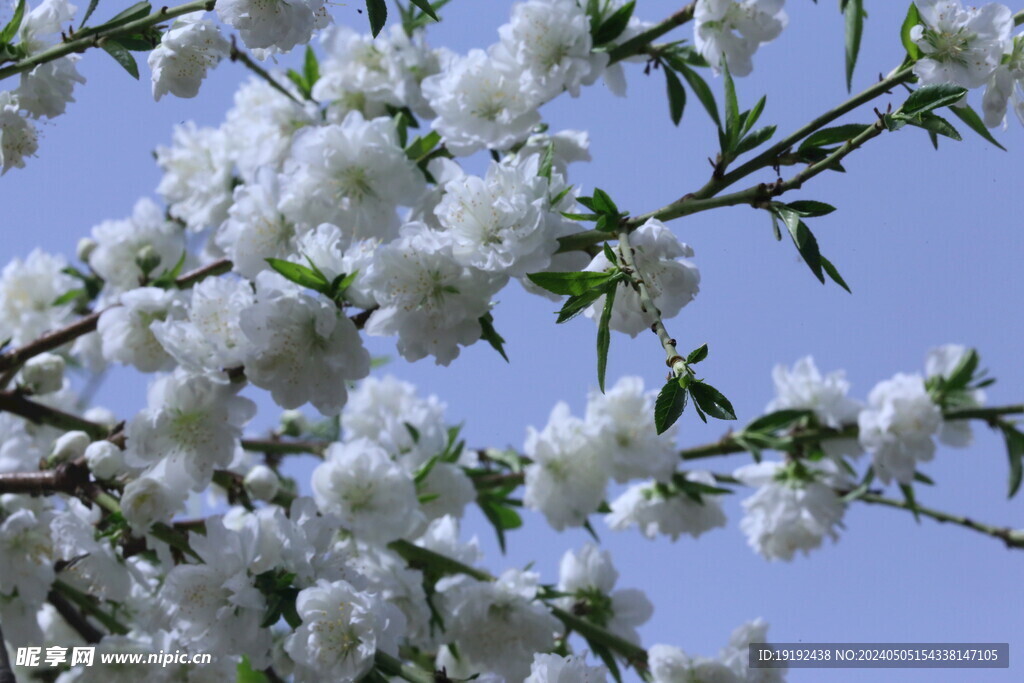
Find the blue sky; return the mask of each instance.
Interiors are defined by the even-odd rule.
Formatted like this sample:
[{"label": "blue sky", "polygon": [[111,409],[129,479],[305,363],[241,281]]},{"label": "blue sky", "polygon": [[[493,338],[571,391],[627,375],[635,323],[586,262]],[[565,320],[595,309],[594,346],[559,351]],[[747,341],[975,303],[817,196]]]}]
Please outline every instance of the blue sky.
[{"label": "blue sky", "polygon": [[[988,392],[991,405],[1024,402],[1020,305],[1024,288],[1020,265],[1024,250],[1019,213],[1021,126],[1012,118],[1007,132],[995,131],[1009,152],[1001,152],[968,131],[962,144],[943,140],[937,153],[917,128],[883,136],[849,158],[846,174],[824,174],[790,197],[826,201],[840,210],[811,223],[824,254],[838,266],[854,294],[817,283],[788,242],[773,241],[768,215],[745,206],[703,213],[670,224],[694,248],[702,276],[700,296],[667,326],[685,349],[708,342],[712,356],[700,366],[707,379],[731,398],[742,424],[757,416],[772,397],[771,367],[812,353],[822,371],[845,368],[858,399],[896,372],[921,372],[927,349],[951,341],[975,346],[998,381]],[[761,615],[771,622],[770,638],[777,641],[898,642],[1011,642],[1011,661],[1024,659],[1021,586],[1023,554],[967,530],[914,520],[908,512],[853,505],[840,540],[791,563],[768,563],[749,550],[738,527],[742,491],[726,504],[730,526],[695,540],[649,542],[633,530],[613,534],[599,521],[594,525],[618,562],[621,587],[643,587],[656,605],[655,617],[642,630],[645,644],[669,643],[693,654],[714,655],[740,623]],[[160,176],[149,151],[170,141],[171,126],[189,119],[216,126],[246,73],[240,64],[222,63],[195,100],[151,100],[146,66],[137,84],[104,53],[87,52],[79,67],[88,80],[65,116],[44,126],[38,159],[0,179],[5,261],[37,247],[72,255],[78,238],[103,219],[127,216],[138,196],[153,196]],[[581,415],[588,390],[596,385],[593,322],[582,318],[556,328],[551,303],[512,287],[502,292],[494,316],[512,362],[507,364],[485,344],[475,345],[447,368],[395,360],[383,368],[446,400],[450,422],[463,422],[470,445],[522,447],[527,425],[543,426],[554,402],[565,399]],[[693,97],[679,129],[669,123],[663,75],[628,64],[629,98],[615,99],[598,83],[577,99],[564,97],[542,110],[552,129],[581,128],[591,132],[593,163],[572,166],[569,179],[586,191],[601,186],[632,213],[644,213],[704,184],[716,143],[711,124]],[[737,81],[742,105],[769,94],[763,119],[784,134],[844,99],[842,19],[833,3],[789,2],[790,24],[779,40],[757,52],[753,75]],[[1024,527],[1024,496],[1006,501],[1006,455],[999,437],[978,424],[974,446],[964,450],[943,449],[923,469],[939,485],[917,491],[922,504],[995,524]],[[490,532],[474,514],[465,529],[482,537],[491,567],[534,565],[552,583],[560,556],[588,539],[583,532],[555,533],[527,510],[525,529],[510,535],[508,557],[500,557]],[[431,33],[431,43],[462,51],[491,44],[512,3],[455,0]],[[853,89],[862,89],[902,60],[898,31],[906,5],[876,0],[865,3],[870,14]],[[1008,671],[807,671],[790,673],[791,681],[1020,681],[1020,663]],[[641,374],[649,387],[659,386],[664,376],[663,354],[652,334],[633,339],[613,336],[608,379]],[[143,405],[145,377],[115,372],[98,394],[98,401],[126,417]],[[689,412],[681,419],[680,447],[718,438],[730,425],[719,422],[704,426]],[[667,16],[682,3],[646,0],[638,11],[652,21]],[[337,22],[366,27],[355,1],[332,9]],[[726,473],[750,459],[739,456],[706,464]],[[372,353],[396,357],[391,340],[371,340]],[[870,122],[870,109],[862,109],[843,120]],[[96,16],[112,15],[122,7],[104,1]],[[269,409],[258,418],[260,428],[275,421]],[[878,100],[900,104],[902,92]]]}]

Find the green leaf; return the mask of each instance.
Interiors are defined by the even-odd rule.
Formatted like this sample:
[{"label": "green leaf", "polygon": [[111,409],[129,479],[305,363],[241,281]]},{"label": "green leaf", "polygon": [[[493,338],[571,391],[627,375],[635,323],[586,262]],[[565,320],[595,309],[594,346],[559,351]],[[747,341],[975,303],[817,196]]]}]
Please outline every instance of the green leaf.
[{"label": "green leaf", "polygon": [[677,75],[666,64],[664,70],[666,79],[667,93],[671,119],[674,125],[678,126],[682,118],[686,102],[686,92],[681,83]]},{"label": "green leaf", "polygon": [[743,430],[743,432],[751,432],[772,433],[788,427],[796,422],[813,414],[812,411],[796,409],[784,409],[769,413],[758,418],[749,423]]},{"label": "green leaf", "polygon": [[709,351],[708,346],[706,343],[689,353],[686,359],[686,364],[696,364],[707,358]]},{"label": "green leaf", "polygon": [[304,96],[309,95],[304,77],[294,70],[289,68],[286,72],[286,77],[293,82],[293,83]]},{"label": "green leaf", "polygon": [[518,513],[498,500],[489,498],[478,498],[478,503],[485,516],[495,529],[501,551],[506,553],[505,531],[521,527],[522,521]]},{"label": "green leaf", "polygon": [[733,154],[737,156],[753,149],[770,139],[778,127],[774,125],[770,125],[757,130],[741,140],[733,149]]},{"label": "green leaf", "polygon": [[970,382],[980,362],[980,358],[976,350],[971,348],[963,356],[946,381],[945,386],[947,391],[958,391],[966,388]]},{"label": "green leaf", "polygon": [[108,38],[101,43],[101,48],[112,57],[134,78],[138,80],[140,76],[137,63],[129,50],[120,43],[112,38]]},{"label": "green leaf", "polygon": [[843,125],[821,129],[806,138],[801,144],[799,148],[800,151],[822,146],[845,142],[859,134],[869,127],[867,124],[845,124]]},{"label": "green leaf", "polygon": [[603,22],[593,35],[592,40],[595,47],[607,44],[619,37],[626,28],[632,16],[636,4],[635,0],[632,0],[621,7]]},{"label": "green leaf", "polygon": [[791,235],[793,241],[801,256],[820,282],[824,283],[820,251],[816,239],[804,222],[800,219],[799,214],[781,205],[775,205],[780,217],[786,225]]},{"label": "green leaf", "polygon": [[441,140],[440,134],[436,131],[432,131],[424,136],[419,136],[412,141],[405,149],[405,153],[408,158],[413,161],[419,163],[433,151]]},{"label": "green leaf", "polygon": [[366,0],[366,5],[368,17],[373,37],[377,36],[385,25],[387,18],[387,8],[385,0]]},{"label": "green leaf", "polygon": [[558,295],[570,295],[574,296],[581,295],[605,283],[613,277],[614,273],[600,272],[541,272],[527,275],[528,279],[539,287]]},{"label": "green leaf", "polygon": [[243,656],[236,668],[236,676],[235,683],[269,683],[269,679],[263,672],[253,669],[247,657]]},{"label": "green leaf", "polygon": [[687,402],[687,392],[678,379],[672,377],[666,383],[657,397],[655,405],[655,424],[657,433],[662,434],[672,426],[682,414]]},{"label": "green leaf", "polygon": [[102,25],[103,28],[110,28],[127,23],[148,16],[152,9],[149,1],[143,0],[132,5],[119,13]]},{"label": "green leaf", "polygon": [[743,116],[743,122],[740,134],[741,138],[748,133],[759,119],[766,103],[766,96],[762,96],[755,106]]},{"label": "green leaf", "polygon": [[330,285],[322,275],[319,275],[312,269],[302,265],[281,259],[273,258],[267,258],[266,261],[274,270],[290,281],[304,287],[318,291],[323,291]]},{"label": "green leaf", "polygon": [[413,4],[422,10],[424,14],[428,16],[436,22],[440,20],[428,0],[410,0]]},{"label": "green leaf", "polygon": [[712,417],[722,420],[737,420],[735,412],[729,400],[715,388],[701,381],[693,381],[689,384],[688,391],[696,406]]},{"label": "green leaf", "polygon": [[575,295],[570,297],[559,312],[556,322],[560,324],[568,321],[576,317],[605,293],[602,288],[596,288],[579,295]]},{"label": "green leaf", "polygon": [[608,194],[599,188],[595,188],[593,196],[591,200],[593,204],[592,209],[599,213],[619,215],[618,208],[614,202]]},{"label": "green leaf", "polygon": [[812,200],[799,200],[788,203],[786,206],[796,212],[803,217],[817,217],[827,215],[835,211],[835,207],[825,203]]},{"label": "green leaf", "polygon": [[599,324],[597,336],[598,368],[598,378],[600,391],[604,394],[605,379],[607,364],[607,360],[610,344],[610,320],[613,308],[617,287],[613,286],[608,289],[606,296],[602,313]]},{"label": "green leaf", "polygon": [[725,110],[726,120],[725,137],[726,143],[723,152],[732,152],[739,139],[739,133],[740,127],[738,101],[734,83],[726,61],[722,59],[722,65],[725,93]]},{"label": "green leaf", "polygon": [[966,93],[968,89],[949,83],[924,85],[912,93],[897,112],[909,117],[928,112],[934,109],[954,104],[960,101]]},{"label": "green leaf", "polygon": [[1000,427],[1003,433],[1006,444],[1009,463],[1008,498],[1013,498],[1019,490],[1024,476],[1024,435],[1009,423],[1001,422]]},{"label": "green leaf", "polygon": [[61,306],[72,302],[78,299],[78,298],[86,295],[86,290],[83,288],[77,288],[68,291],[54,299],[50,306]]},{"label": "green leaf", "polygon": [[551,180],[554,161],[554,143],[550,141],[546,147],[538,169],[538,177],[542,177]]},{"label": "green leaf", "polygon": [[680,59],[673,58],[669,60],[672,68],[682,75],[711,118],[720,129],[721,127],[721,122],[717,108],[717,104],[712,91],[706,82],[698,73],[691,69]]},{"label": "green leaf", "polygon": [[819,258],[824,271],[829,277],[831,279],[849,293],[852,294],[851,290],[834,265],[824,256],[819,254]]},{"label": "green leaf", "polygon": [[863,0],[848,0],[843,7],[845,22],[845,58],[846,80],[848,92],[852,87],[852,78],[859,53],[863,30],[863,24],[865,13],[863,9]]},{"label": "green leaf", "polygon": [[914,481],[933,486],[935,485],[935,482],[928,476],[920,472],[915,471],[913,478]]},{"label": "green leaf", "polygon": [[605,256],[608,261],[614,265],[618,266],[618,259],[614,251],[607,242],[602,244],[602,249]]},{"label": "green leaf", "polygon": [[904,484],[900,483],[899,487],[903,493],[904,499],[908,507],[912,512],[917,522],[920,523],[920,513],[916,501],[912,485],[908,484]]},{"label": "green leaf", "polygon": [[[19,0],[11,19],[0,32],[0,43],[9,43],[13,41],[21,25],[24,16],[26,5],[25,0]],[[91,5],[90,10],[94,8],[94,5]]]},{"label": "green leaf", "polygon": [[318,59],[315,53],[311,47],[307,45],[304,57],[303,70],[303,75],[306,85],[310,91],[319,79],[320,75]]},{"label": "green leaf", "polygon": [[1006,150],[991,134],[976,111],[969,105],[953,107],[950,110],[962,121],[967,124],[970,128],[989,142],[1005,152]]},{"label": "green leaf", "polygon": [[498,334],[493,325],[493,315],[489,312],[478,319],[481,326],[482,332],[481,338],[486,341],[504,358],[506,362],[510,362],[503,347],[505,340]]},{"label": "green leaf", "polygon": [[909,56],[913,61],[919,59],[921,54],[920,49],[911,39],[910,34],[913,27],[921,23],[920,17],[916,5],[911,1],[907,14],[901,27],[900,33],[901,41]]}]

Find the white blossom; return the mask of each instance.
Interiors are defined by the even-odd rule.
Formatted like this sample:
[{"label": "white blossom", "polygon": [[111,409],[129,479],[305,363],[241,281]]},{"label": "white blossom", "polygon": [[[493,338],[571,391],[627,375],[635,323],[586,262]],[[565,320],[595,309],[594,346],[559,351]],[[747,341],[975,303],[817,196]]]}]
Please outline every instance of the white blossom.
[{"label": "white blossom", "polygon": [[597,442],[605,447],[613,478],[621,483],[638,478],[670,479],[679,460],[675,440],[678,429],[675,425],[659,435],[650,417],[654,412],[655,392],[644,392],[644,383],[641,377],[624,377],[604,393],[594,390],[589,393],[585,421],[595,432]]},{"label": "white blossom", "polygon": [[352,111],[341,123],[305,129],[297,134],[280,178],[280,211],[301,228],[308,229],[323,223],[329,223],[342,227],[350,238],[379,237],[387,240],[394,236],[399,224],[396,208],[400,205],[408,206],[415,202],[426,187],[424,177],[399,144],[395,121],[389,118],[365,119],[360,112]]},{"label": "white blossom", "polygon": [[320,579],[316,584],[299,592],[296,601],[296,608],[303,624],[286,639],[285,650],[300,667],[296,672],[296,680],[302,683],[317,683],[324,680],[353,681],[361,679],[374,666],[374,655],[377,650],[397,656],[397,640],[405,630],[404,618],[396,608],[375,595],[359,591],[345,581],[330,582]]},{"label": "white blossom", "polygon": [[810,470],[798,477],[781,462],[764,462],[745,466],[736,470],[733,476],[747,486],[758,487],[757,491],[742,503],[745,513],[740,523],[741,530],[746,534],[750,547],[769,560],[791,560],[798,549],[807,552],[820,546],[826,535],[837,541],[836,527],[840,527],[845,505],[831,485],[843,481],[837,477],[835,465],[830,459],[819,463],[821,470]]},{"label": "white blossom", "polygon": [[227,467],[234,456],[244,426],[255,413],[255,405],[251,400],[235,395],[240,387],[217,382],[206,376],[179,370],[154,381],[148,392],[148,407],[135,416],[127,425],[127,460],[130,464],[144,466],[162,460],[171,471],[183,473],[195,490],[202,490],[209,482],[214,469]]},{"label": "white blossom", "polygon": [[372,290],[381,307],[371,315],[365,329],[368,334],[379,336],[398,334],[398,351],[408,360],[414,361],[432,354],[438,364],[447,365],[459,355],[459,346],[467,346],[477,341],[483,332],[478,319],[489,311],[491,297],[506,281],[505,277],[462,266],[453,257],[451,239],[419,222],[405,225],[399,239],[380,248],[366,277],[365,285]]},{"label": "white blossom", "polygon": [[[765,406],[767,412],[791,409],[812,411],[823,426],[838,430],[856,422],[862,406],[858,401],[848,398],[850,384],[845,378],[845,372],[841,370],[832,372],[823,378],[811,356],[806,356],[795,362],[791,370],[782,364],[775,365],[772,374],[777,396]],[[821,445],[826,453],[834,457],[845,455],[857,456],[863,452],[856,438],[826,439]]]},{"label": "white blossom", "polygon": [[241,366],[248,352],[248,339],[241,330],[241,312],[254,305],[255,297],[249,282],[228,276],[207,278],[192,287],[190,300],[187,306],[187,319],[174,318],[152,323],[151,330],[165,350],[182,366],[194,372],[217,375],[223,370]]},{"label": "white blossom", "polygon": [[260,464],[255,466],[246,474],[243,482],[246,489],[252,497],[258,500],[268,501],[272,501],[280,488],[280,479],[274,471],[265,465]]},{"label": "white blossom", "polygon": [[227,217],[232,198],[232,168],[231,151],[223,131],[211,128],[197,128],[193,121],[174,127],[171,147],[157,147],[156,152],[157,163],[164,172],[157,190],[169,204],[169,213],[186,224],[190,231],[195,232],[218,227]]},{"label": "white blossom", "polygon": [[[659,220],[651,218],[630,235],[630,244],[635,252],[633,256],[637,268],[642,274],[654,303],[665,320],[673,317],[696,296],[699,290],[700,272],[689,259],[695,254],[690,246],[679,241],[672,231]],[[635,337],[641,332],[649,329],[653,321],[652,314],[643,312],[639,294],[630,286],[618,286],[609,325],[611,329],[620,331]],[[603,273],[614,266],[601,251],[584,270]],[[603,295],[584,312],[589,317],[599,321],[606,299]]]},{"label": "white blossom", "polygon": [[173,368],[173,360],[158,340],[150,326],[154,323],[180,317],[184,314],[176,291],[152,287],[143,287],[126,292],[120,296],[121,305],[108,308],[101,315],[96,326],[102,340],[102,352],[106,360],[133,366],[143,372],[153,372]]},{"label": "white blossom", "polygon": [[104,281],[104,296],[111,299],[118,293],[138,287],[144,274],[137,261],[141,253],[146,250],[159,259],[159,264],[150,275],[155,277],[177,265],[186,248],[183,230],[172,221],[167,220],[162,209],[149,198],[140,198],[134,205],[131,216],[124,219],[104,221],[92,228],[91,234],[94,244],[88,253],[88,264]]},{"label": "white blossom", "polygon": [[894,478],[901,484],[911,484],[917,462],[929,461],[934,457],[935,445],[931,437],[938,431],[942,421],[941,409],[932,401],[921,376],[900,373],[876,385],[869,394],[867,407],[860,413],[858,420],[860,442],[865,449],[872,452],[874,471],[881,481],[888,483]]},{"label": "white blossom", "polygon": [[536,108],[542,103],[525,94],[520,87],[521,68],[511,60],[473,49],[464,57],[451,57],[443,66],[441,73],[424,79],[422,86],[423,92],[437,116],[432,126],[443,136],[447,149],[457,156],[465,156],[485,148],[504,150],[527,138],[531,129],[541,120]]},{"label": "white blossom", "polygon": [[752,70],[752,57],[760,45],[776,39],[789,21],[783,9],[785,0],[698,0],[694,13],[694,43],[698,51],[710,64],[716,75],[722,72],[724,60],[732,76],[747,76]]},{"label": "white blossom", "polygon": [[636,628],[646,622],[653,613],[654,607],[642,591],[635,589],[613,589],[620,573],[613,566],[610,552],[588,542],[577,552],[567,551],[560,561],[558,590],[571,596],[559,600],[563,609],[572,610],[575,604],[584,604],[589,618],[616,635],[634,643],[641,642]]},{"label": "white blossom", "polygon": [[[662,534],[670,536],[674,542],[681,534],[687,534],[695,538],[714,528],[725,526],[726,519],[717,495],[706,493],[698,493],[700,501],[694,500],[675,484],[667,485],[660,482],[652,481],[631,486],[610,504],[611,510],[605,517],[606,523],[614,530],[622,530],[635,525],[646,538],[653,539]],[[706,486],[715,486],[716,482],[709,472],[694,471],[686,473],[685,480]]]},{"label": "white blossom", "polygon": [[590,514],[596,511],[603,499],[610,474],[604,453],[592,429],[583,421],[571,415],[567,404],[559,402],[552,411],[547,425],[541,432],[529,427],[524,452],[533,462],[525,468],[525,491],[523,499],[524,506],[541,512],[553,528],[561,530],[568,526],[581,526]]},{"label": "white blossom", "polygon": [[521,69],[520,87],[533,101],[544,102],[567,90],[574,97],[579,95],[580,85],[590,85],[600,76],[609,60],[607,52],[592,53],[591,25],[584,6],[572,0],[530,0],[513,5],[510,22],[499,29],[501,45]]},{"label": "white blossom", "polygon": [[263,167],[256,174],[254,179],[235,188],[226,220],[222,223],[214,238],[217,245],[232,262],[232,269],[246,278],[255,278],[257,274],[270,268],[266,258],[285,259],[291,251],[293,239],[296,233],[294,225],[278,212],[279,192],[278,178],[274,169]]},{"label": "white blossom", "polygon": [[408,36],[402,27],[396,25],[374,38],[342,26],[334,27],[324,33],[322,39],[328,56],[320,64],[320,77],[314,86],[312,95],[317,101],[328,102],[328,118],[333,121],[341,120],[348,111],[359,111],[368,118],[389,116],[388,107],[400,108],[407,107],[416,115],[432,118],[434,114],[421,93],[420,83],[425,77],[438,73],[440,68],[439,53],[427,46],[423,30]]},{"label": "white blossom", "polygon": [[524,683],[595,683],[607,681],[607,669],[602,666],[587,666],[585,657],[576,655],[562,656],[555,654],[543,654],[539,653],[534,655],[529,678],[525,679]]},{"label": "white blossom", "polygon": [[1019,34],[1007,43],[1008,50],[1004,54],[1000,64],[990,76],[983,99],[984,122],[990,128],[1005,125],[1006,111],[1011,104],[1019,120],[1024,124],[1024,34]]},{"label": "white blossom", "polygon": [[452,254],[459,263],[483,270],[519,277],[548,268],[551,258],[558,248],[558,238],[575,231],[575,226],[558,213],[571,207],[551,206],[550,197],[557,195],[565,184],[561,175],[553,174],[551,180],[538,175],[540,155],[526,157],[521,163],[492,162],[484,178],[464,175],[446,184],[444,196],[434,211],[441,226],[450,232],[453,243]]},{"label": "white blossom", "polygon": [[0,91],[0,176],[12,168],[24,168],[25,164],[24,158],[34,156],[38,148],[38,134],[33,124],[19,113],[20,105],[16,97],[10,91]]},{"label": "white blossom", "polygon": [[473,665],[504,676],[509,680],[523,680],[529,675],[531,659],[535,653],[550,650],[553,645],[555,633],[562,630],[560,623],[537,598],[539,576],[535,573],[507,570],[495,582],[481,582],[463,575],[442,579],[437,585],[445,621],[447,639],[458,644],[460,653]]},{"label": "white blossom", "polygon": [[123,451],[118,446],[107,440],[100,440],[92,443],[85,449],[84,456],[91,472],[99,479],[111,479],[122,473],[125,465]]},{"label": "white blossom", "polygon": [[309,401],[324,415],[337,415],[347,400],[346,381],[364,378],[369,372],[370,359],[353,322],[342,314],[333,303],[299,288],[273,272],[263,272],[256,279],[256,303],[240,312],[240,326],[248,341],[245,363],[246,376],[255,385],[270,391],[274,401],[284,408],[295,408]]},{"label": "white blossom", "polygon": [[[946,380],[950,379],[971,350],[966,347],[954,343],[930,349],[926,357],[925,366],[926,383],[933,378],[940,377]],[[948,445],[961,448],[969,446],[974,438],[969,420],[943,420],[938,434],[939,440]],[[986,400],[985,392],[980,389],[961,389],[946,392],[945,401],[948,406],[959,408],[970,408],[982,406]]]},{"label": "white blossom", "polygon": [[43,602],[54,578],[52,543],[49,530],[49,513],[43,512],[38,514],[28,509],[21,509],[9,515],[0,524],[0,596],[10,596],[16,591],[19,599],[31,603]]},{"label": "white blossom", "polygon": [[923,84],[952,83],[968,88],[978,87],[986,83],[1000,62],[1014,27],[1012,12],[1005,5],[990,3],[978,8],[964,8],[959,0],[914,0],[922,23],[911,28],[910,39],[920,48],[923,55],[914,65],[913,71]]},{"label": "white blossom", "polygon": [[294,0],[290,2],[283,0],[222,0],[216,7],[217,14],[224,23],[238,30],[245,45],[251,48],[273,48],[277,51],[288,52],[299,44],[305,44],[310,40],[315,25],[319,23],[316,16],[323,12],[324,0]]},{"label": "white blossom", "polygon": [[85,431],[73,430],[64,433],[56,440],[51,448],[50,455],[50,461],[58,463],[70,462],[82,457],[91,442],[91,437]]},{"label": "white blossom", "polygon": [[229,51],[229,45],[214,22],[203,18],[205,12],[194,12],[176,18],[170,28],[162,37],[161,42],[149,55],[148,63],[152,72],[152,87],[154,99],[158,101],[165,94],[170,93],[178,97],[187,98],[195,97],[209,69],[215,66]]},{"label": "white blossom", "polygon": [[50,353],[43,353],[27,360],[20,373],[20,382],[34,394],[46,394],[60,390],[63,385],[65,366],[64,357]]},{"label": "white blossom", "polygon": [[22,73],[18,88],[14,92],[20,108],[34,118],[47,117],[52,119],[64,113],[68,103],[75,101],[72,95],[75,83],[85,83],[86,79],[79,74],[75,65],[79,58],[78,55],[69,55],[34,67],[31,71]]},{"label": "white blossom", "polygon": [[67,291],[79,286],[80,282],[61,271],[68,265],[63,258],[34,249],[24,261],[15,257],[5,266],[0,274],[0,339],[10,339],[11,345],[18,346],[31,342],[43,333],[59,327],[70,319],[71,304],[53,306],[54,301]]},{"label": "white blossom", "polygon": [[360,438],[344,444],[338,443],[332,444],[325,454],[324,462],[315,469],[312,478],[312,486],[317,503],[321,510],[338,515],[347,529],[358,538],[371,543],[386,543],[409,534],[424,521],[419,510],[415,486],[411,477],[380,447],[365,439]]}]

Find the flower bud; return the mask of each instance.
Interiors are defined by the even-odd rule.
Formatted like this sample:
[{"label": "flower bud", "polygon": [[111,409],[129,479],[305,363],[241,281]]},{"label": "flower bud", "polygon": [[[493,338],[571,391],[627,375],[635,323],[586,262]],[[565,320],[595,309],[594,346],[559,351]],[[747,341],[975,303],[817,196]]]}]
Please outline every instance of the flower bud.
[{"label": "flower bud", "polygon": [[280,481],[276,473],[271,469],[265,465],[255,465],[245,477],[243,482],[247,490],[252,497],[258,500],[268,501],[272,500],[277,493],[280,487]]},{"label": "flower bud", "polygon": [[118,424],[118,419],[115,413],[109,409],[104,407],[97,406],[88,409],[83,415],[86,420],[103,425],[109,429],[113,429]]},{"label": "flower bud", "polygon": [[301,437],[309,428],[309,424],[307,418],[300,412],[296,410],[288,410],[281,413],[279,431],[281,435],[291,437]]},{"label": "flower bud", "polygon": [[98,245],[96,241],[87,237],[83,237],[78,242],[76,250],[76,255],[79,260],[84,263],[88,263],[91,256],[97,247]]},{"label": "flower bud", "polygon": [[85,431],[69,431],[57,439],[53,446],[49,460],[50,464],[55,464],[72,461],[83,456],[86,449],[91,442],[90,436]]},{"label": "flower bud", "polygon": [[49,353],[44,353],[28,360],[21,371],[21,383],[35,394],[47,394],[60,390],[63,385],[65,362],[61,356]]},{"label": "flower bud", "polygon": [[135,261],[138,266],[144,275],[148,277],[161,264],[161,258],[152,245],[144,245],[137,253]]},{"label": "flower bud", "polygon": [[99,479],[112,479],[124,470],[124,459],[122,450],[109,441],[102,440],[91,443],[85,450],[84,454],[89,467],[93,474]]}]

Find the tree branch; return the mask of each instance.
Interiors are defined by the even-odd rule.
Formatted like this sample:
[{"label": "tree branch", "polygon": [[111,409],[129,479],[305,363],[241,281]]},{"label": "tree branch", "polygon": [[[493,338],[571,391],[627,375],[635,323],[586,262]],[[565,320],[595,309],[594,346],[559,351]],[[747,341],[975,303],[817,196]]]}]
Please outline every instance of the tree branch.
[{"label": "tree branch", "polygon": [[0,391],[0,411],[9,412],[24,418],[36,424],[44,424],[69,431],[74,430],[84,431],[94,439],[101,439],[107,437],[110,431],[106,426],[82,418],[28,399],[23,395],[14,391]]},{"label": "tree branch", "polygon": [[911,511],[930,518],[938,522],[954,524],[1002,540],[1008,548],[1019,548],[1024,549],[1024,529],[1014,529],[1007,527],[998,527],[974,521],[964,516],[950,514],[918,505],[911,506],[909,502],[886,498],[876,494],[866,493],[856,499],[870,504],[874,504]]},{"label": "tree branch", "polygon": [[47,600],[68,624],[74,630],[88,643],[93,644],[98,643],[105,634],[88,621],[86,617],[57,590],[51,590],[47,596]]},{"label": "tree branch", "polygon": [[193,12],[202,10],[213,11],[215,4],[215,0],[195,0],[173,8],[162,7],[151,15],[131,22],[107,29],[100,26],[94,29],[86,29],[78,33],[79,37],[67,40],[6,67],[0,68],[0,80],[18,74],[30,71],[37,66],[71,54],[85,52],[88,48],[101,46],[105,39],[131,35],[152,27],[164,21]]},{"label": "tree branch", "polygon": [[674,29],[687,23],[692,20],[697,2],[692,2],[669,17],[651,28],[637,35],[609,51],[610,60],[608,64],[612,64],[632,56],[643,53],[650,43]]}]

